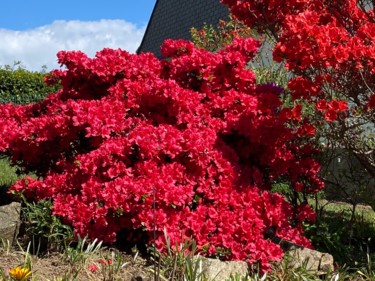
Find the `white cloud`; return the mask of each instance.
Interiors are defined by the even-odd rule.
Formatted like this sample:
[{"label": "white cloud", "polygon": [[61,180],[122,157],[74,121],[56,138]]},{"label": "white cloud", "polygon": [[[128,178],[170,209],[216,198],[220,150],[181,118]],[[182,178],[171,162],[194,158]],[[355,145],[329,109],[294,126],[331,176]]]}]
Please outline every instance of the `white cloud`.
[{"label": "white cloud", "polygon": [[79,50],[91,57],[98,51],[106,47],[113,48],[120,48],[128,51],[134,53],[140,44],[146,27],[138,27],[131,23],[121,20],[104,20],[87,22],[81,21],[68,21],[58,20],[49,25],[42,26],[34,29],[23,31],[17,31],[0,29],[0,65],[12,65],[16,61],[20,61],[25,68],[29,70],[41,71],[43,64],[50,70],[58,67],[56,53],[61,50]]}]

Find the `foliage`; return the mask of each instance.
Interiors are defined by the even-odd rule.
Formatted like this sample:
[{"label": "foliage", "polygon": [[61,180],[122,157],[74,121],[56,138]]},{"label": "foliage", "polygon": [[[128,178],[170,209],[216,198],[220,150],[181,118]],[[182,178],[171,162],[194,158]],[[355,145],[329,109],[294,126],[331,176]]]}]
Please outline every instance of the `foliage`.
[{"label": "foliage", "polygon": [[59,63],[66,66],[66,70],[54,71],[49,77],[48,83],[61,82],[62,88],[57,94],[49,96],[40,103],[16,107],[9,104],[0,106],[0,148],[26,171],[34,170],[39,179],[26,178],[17,182],[11,189],[24,193],[27,198],[36,200],[52,198],[54,214],[60,216],[63,222],[72,225],[76,234],[114,243],[120,229],[142,230],[149,235],[149,243],[153,242],[155,230],[156,246],[162,248],[164,244],[163,229],[167,229],[173,246],[189,237],[196,240],[201,254],[212,256],[219,256],[223,259],[239,259],[261,264],[262,269],[268,269],[270,260],[279,260],[282,256],[281,248],[266,237],[267,230],[273,228],[278,236],[306,246],[311,245],[303,236],[301,226],[303,220],[314,219],[314,213],[306,203],[294,209],[280,195],[268,192],[274,182],[287,182],[292,189],[315,193],[324,186],[318,176],[319,165],[310,155],[312,151],[306,141],[312,133],[307,124],[298,125],[300,116],[298,111],[280,109],[279,88],[272,84],[256,85],[254,73],[245,67],[260,45],[255,39],[239,39],[215,53],[195,48],[193,44],[180,40],[166,42],[161,50],[168,60],[160,61],[151,54],[131,55],[124,51],[105,49],[97,54],[95,58],[89,58],[81,52],[59,52]]},{"label": "foliage", "polygon": [[[6,281],[25,281],[30,280],[33,276],[32,266],[32,262],[30,256],[30,248],[31,244],[29,243],[25,251],[21,246],[20,248],[22,256],[22,260],[18,265],[8,269],[9,270],[4,270],[1,266],[0,269],[0,274],[1,280]],[[4,244],[1,246],[5,246],[5,248],[6,255],[9,255],[11,251],[10,247],[12,246],[8,243],[5,245],[3,240],[2,242]],[[0,253],[4,255],[3,251],[5,250],[1,249],[0,248]]]},{"label": "foliage", "polygon": [[96,239],[89,241],[87,237],[81,238],[79,235],[75,247],[69,247],[71,246],[66,247],[64,253],[66,261],[71,265],[70,270],[67,274],[68,277],[72,276],[74,281],[80,272],[87,266],[90,271],[90,265],[85,264],[91,255],[98,254],[102,246],[102,242],[100,242]]},{"label": "foliage", "polygon": [[374,15],[373,2],[365,0],[361,1],[353,0],[337,0],[333,1],[319,0],[297,1],[292,0],[282,1],[250,1],[221,0],[228,5],[234,17],[242,21],[250,27],[254,28],[261,34],[266,34],[274,40],[273,58],[277,62],[284,62],[287,70],[293,73],[294,77],[290,79],[288,85],[294,100],[308,102],[315,111],[308,117],[318,132],[318,137],[327,149],[345,148],[352,152],[373,179],[375,175],[375,150],[373,133],[375,122],[375,95],[374,90],[375,86],[374,55],[375,50]]},{"label": "foliage", "polygon": [[[123,277],[130,275],[124,268],[129,262],[125,262],[125,255],[116,250],[103,247],[101,242],[96,240],[90,241],[86,238],[78,237],[76,242],[65,246],[62,253],[51,253],[54,258],[58,258],[58,264],[52,264],[57,269],[62,266],[65,270],[64,274],[60,269],[60,274],[52,274],[49,267],[52,263],[46,262],[52,257],[49,255],[41,257],[31,255],[32,247],[31,242],[24,251],[21,247],[19,252],[9,246],[11,245],[6,245],[7,248],[0,248],[0,253],[3,261],[11,261],[6,268],[3,262],[0,266],[0,280],[5,281],[19,280],[42,281],[51,281],[64,280],[68,281],[77,280],[106,280],[104,281],[131,280]],[[97,269],[92,271],[93,267]],[[40,266],[45,265],[47,268]]]},{"label": "foliage", "polygon": [[5,157],[1,158],[0,156],[0,206],[5,205],[11,202],[12,198],[11,197],[8,193],[9,186],[15,183],[19,177],[16,172],[17,171],[16,167],[12,167],[9,162],[9,161],[10,160]]},{"label": "foliage", "polygon": [[201,257],[196,254],[198,249],[195,241],[186,240],[178,245],[171,245],[167,234],[165,231],[164,236],[166,243],[165,247],[167,251],[163,252],[159,252],[153,247],[150,248],[150,253],[153,257],[154,263],[157,267],[154,267],[153,271],[155,280],[162,279],[160,280],[177,281],[181,280],[188,281],[208,281],[203,274]]},{"label": "foliage", "polygon": [[63,224],[60,219],[52,214],[52,202],[49,200],[40,200],[36,202],[29,203],[23,198],[22,218],[26,234],[32,243],[31,248],[32,253],[37,254],[50,250],[60,250],[73,241],[73,233],[71,227]]},{"label": "foliage", "polygon": [[37,102],[43,100],[48,94],[56,92],[60,86],[58,84],[51,86],[46,85],[44,81],[46,74],[42,72],[36,72],[28,71],[17,64],[13,67],[9,66],[0,67],[0,103],[27,104],[33,102]]},{"label": "foliage", "polygon": [[[101,280],[111,281],[114,280],[119,280],[118,276],[122,268],[128,264],[124,260],[123,254],[115,249],[111,249],[104,251],[100,251],[100,257],[91,262],[88,266],[88,270],[90,271],[91,275],[101,276]],[[89,259],[90,261],[90,256]]]},{"label": "foliage", "polygon": [[368,206],[356,205],[352,206],[346,203],[331,203],[325,200],[318,200],[317,203],[312,203],[317,210],[317,219],[316,224],[305,223],[306,235],[310,238],[315,248],[323,252],[327,252],[333,255],[335,261],[341,266],[346,265],[355,268],[371,265],[368,261],[368,257],[375,257],[375,241],[372,240],[375,235],[375,212]]},{"label": "foliage", "polygon": [[205,24],[201,29],[192,28],[191,31],[192,41],[196,47],[204,49],[213,52],[215,52],[226,47],[227,45],[231,44],[234,39],[238,37],[242,37],[246,38],[251,37],[256,38],[261,43],[259,51],[249,63],[248,67],[256,74],[256,80],[258,84],[270,83],[274,83],[284,88],[287,86],[288,79],[290,75],[285,69],[283,65],[272,60],[272,40],[267,36],[261,36],[253,29],[239,21],[230,17],[229,21],[220,20],[217,26]]},{"label": "foliage", "polygon": [[[42,280],[50,281],[77,280],[106,280],[110,281],[119,280],[129,280],[128,272],[124,272],[124,267],[130,263],[124,261],[124,255],[115,250],[102,247],[102,244],[96,240],[89,242],[87,238],[83,238],[78,237],[77,244],[67,246],[64,250],[63,257],[60,261],[62,263],[69,262],[66,265],[66,271],[63,275],[57,276],[51,279],[50,275],[45,275],[44,271],[36,266],[37,262],[36,257],[30,255],[31,244],[18,255],[18,261],[14,261],[15,266],[10,268],[25,268],[32,272],[31,280],[37,281]],[[307,269],[303,266],[296,268],[292,266],[291,260],[289,255],[285,255],[282,262],[273,264],[271,271],[264,274],[257,272],[250,272],[245,276],[235,275],[225,281],[291,281],[295,280],[316,281],[320,280],[331,281],[338,281],[355,280],[359,281],[372,280],[375,275],[369,259],[368,266],[361,268],[350,268],[346,266],[342,266],[333,272],[329,272],[325,275],[318,276],[313,272]],[[174,273],[175,280],[183,280],[206,281],[205,277],[202,273],[201,261],[201,257],[195,257],[191,254],[194,252],[194,241],[186,241],[178,247],[173,247],[169,244],[167,251],[154,256],[159,263],[157,275],[151,280],[156,280],[163,281],[172,279],[164,277],[161,273]],[[0,248],[0,254],[13,260],[15,254],[8,244],[2,246],[6,248]],[[9,270],[2,266],[0,268],[0,279],[6,281],[15,280],[9,276]],[[151,276],[152,269],[145,267],[141,272],[151,271],[147,276]],[[208,281],[215,281],[215,279],[209,279]],[[136,258],[134,256],[132,266]]]},{"label": "foliage", "polygon": [[9,161],[10,160],[5,157],[1,158],[0,159],[0,186],[2,186],[6,187],[11,185],[15,183],[18,178],[17,171],[16,167],[12,167],[9,162]]},{"label": "foliage", "polygon": [[215,52],[226,47],[227,45],[231,44],[234,39],[238,37],[256,37],[256,32],[250,28],[239,21],[231,18],[228,21],[220,20],[217,26],[209,25],[205,23],[201,29],[199,30],[193,27],[191,30],[191,34],[192,40],[197,48],[201,48],[207,50],[211,52]]}]

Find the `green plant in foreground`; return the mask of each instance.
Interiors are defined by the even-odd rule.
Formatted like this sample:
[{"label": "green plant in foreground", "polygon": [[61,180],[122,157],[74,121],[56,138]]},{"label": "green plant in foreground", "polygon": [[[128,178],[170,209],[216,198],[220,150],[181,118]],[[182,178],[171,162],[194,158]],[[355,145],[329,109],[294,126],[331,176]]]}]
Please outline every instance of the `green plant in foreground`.
[{"label": "green plant in foreground", "polygon": [[375,237],[375,213],[371,208],[364,206],[357,206],[353,213],[353,205],[337,202],[328,202],[324,200],[318,201],[318,205],[315,206],[316,202],[310,202],[317,211],[317,222],[314,224],[305,224],[305,233],[311,240],[315,248],[323,252],[327,252],[333,255],[335,262],[342,266],[345,264],[355,268],[367,267],[369,258],[375,254],[375,244],[372,238]]},{"label": "green plant in foreground", "polygon": [[180,280],[187,281],[210,281],[205,278],[202,269],[202,262],[200,256],[195,254],[197,251],[197,246],[194,240],[190,241],[186,240],[179,245],[172,246],[165,230],[164,235],[166,243],[166,253],[161,253],[152,248],[150,252],[153,256],[154,263],[158,265],[158,268],[153,268],[154,276],[157,280],[180,281]]},{"label": "green plant in foreground", "polygon": [[100,254],[98,253],[103,243],[96,240],[96,239],[91,242],[89,242],[87,237],[82,238],[78,237],[77,245],[74,247],[69,246],[65,249],[64,256],[65,254],[65,259],[71,266],[71,270],[70,274],[76,277],[82,269],[86,267],[87,260],[90,255]]},{"label": "green plant in foreground", "polygon": [[[273,264],[272,271],[262,275],[256,270],[245,276],[235,275],[225,281],[353,281],[371,281],[375,280],[375,271],[372,270],[371,256],[368,256],[368,267],[361,269],[354,269],[344,265],[333,272],[319,273],[309,269],[306,260],[301,266],[295,267],[292,256],[287,253],[283,258],[282,262]],[[158,268],[153,270],[156,281],[167,281],[171,280],[180,281],[215,281],[215,279],[209,279],[203,274],[202,265],[202,261],[199,256],[194,256],[196,249],[194,241],[187,241],[183,244],[174,246],[171,245],[169,240],[165,232],[165,239],[167,246],[167,251],[163,253],[156,252],[153,259],[157,262]]]},{"label": "green plant in foreground", "polygon": [[225,281],[267,281],[267,274],[262,275],[256,274],[255,274],[250,277],[249,275],[243,276],[236,274],[238,275],[232,276],[228,279]]},{"label": "green plant in foreground", "polygon": [[100,280],[111,281],[116,279],[118,275],[121,271],[123,267],[128,264],[124,261],[124,257],[118,250],[112,249],[108,249],[110,250],[100,251],[99,259],[95,256],[90,256],[88,260],[89,262],[87,268],[89,276],[95,277],[100,277]]},{"label": "green plant in foreground", "polygon": [[[156,280],[165,281],[169,280],[182,281],[215,281],[215,279],[207,279],[202,268],[202,258],[198,255],[194,255],[197,249],[194,240],[186,241],[183,244],[172,246],[165,232],[166,249],[168,250],[164,253],[157,252],[154,255],[154,261],[157,262],[158,268],[153,270]],[[308,281],[329,280],[334,276],[336,281],[347,280],[342,278],[341,278],[339,274],[333,275],[328,272],[326,280],[316,274],[316,273],[306,269],[306,264],[297,268],[293,267],[292,258],[291,256],[285,256],[282,262],[274,265],[272,272],[261,274],[256,271],[246,276],[234,275],[225,281],[301,281],[299,280]]]},{"label": "green plant in foreground", "polygon": [[22,209],[22,216],[25,226],[26,233],[32,242],[32,252],[36,253],[47,250],[60,250],[71,242],[73,241],[73,232],[70,226],[63,224],[60,219],[52,214],[52,204],[51,200],[41,200],[37,202],[27,202],[25,198],[22,196],[24,206]]},{"label": "green plant in foreground", "polygon": [[[4,270],[4,268],[0,267],[0,275],[1,281],[26,281],[31,279],[32,277],[32,263],[30,253],[30,243],[29,243],[25,251],[20,245],[20,250],[23,257],[23,260],[8,270]],[[10,247],[10,243],[5,243],[2,239],[2,246],[1,250],[2,250],[1,254],[9,255],[11,250]]]}]

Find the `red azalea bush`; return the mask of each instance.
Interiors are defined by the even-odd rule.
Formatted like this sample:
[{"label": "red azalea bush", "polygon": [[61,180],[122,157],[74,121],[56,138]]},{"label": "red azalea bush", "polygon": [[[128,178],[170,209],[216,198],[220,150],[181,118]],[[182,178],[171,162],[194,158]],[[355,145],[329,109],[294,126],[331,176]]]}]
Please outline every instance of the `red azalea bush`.
[{"label": "red azalea bush", "polygon": [[279,96],[281,89],[273,84],[255,85],[255,74],[245,66],[259,48],[256,39],[239,39],[216,53],[195,48],[191,42],[167,40],[162,49],[163,55],[170,59],[161,61],[150,54],[133,55],[121,50],[104,49],[91,59],[81,52],[59,52],[58,60],[67,69],[52,72],[47,83],[61,81],[62,89],[39,103],[25,106],[0,105],[0,148],[27,171],[35,171],[39,179],[27,178],[19,181],[11,188],[34,200],[53,198],[54,213],[73,226],[76,234],[99,238],[107,242],[114,242],[120,229],[141,230],[149,234],[149,242],[153,242],[151,233],[156,229],[156,245],[161,249],[164,244],[163,229],[167,231],[173,245],[188,238],[195,239],[201,252],[206,255],[261,263],[262,269],[266,269],[272,260],[280,260],[283,254],[280,246],[267,238],[268,229],[274,229],[277,236],[307,247],[311,245],[303,235],[301,221],[314,218],[314,212],[305,204],[293,209],[280,195],[269,192],[273,183],[283,180],[299,191],[316,192],[324,186],[318,176],[319,164],[311,158],[312,149],[304,141],[312,133],[307,124],[298,125],[299,110],[281,110]]},{"label": "red azalea bush", "polygon": [[372,178],[375,178],[375,149],[373,132],[375,127],[375,24],[374,1],[354,0],[309,0],[305,1],[291,0],[282,1],[278,0],[269,1],[265,0],[256,1],[250,0],[239,1],[233,0],[221,0],[228,6],[235,17],[251,27],[255,28],[262,34],[268,34],[274,39],[275,45],[273,55],[275,61],[285,63],[286,69],[293,73],[294,77],[289,82],[289,88],[295,100],[307,102],[316,109],[309,118],[319,130],[320,136],[332,148],[336,147],[344,148],[353,153]]}]

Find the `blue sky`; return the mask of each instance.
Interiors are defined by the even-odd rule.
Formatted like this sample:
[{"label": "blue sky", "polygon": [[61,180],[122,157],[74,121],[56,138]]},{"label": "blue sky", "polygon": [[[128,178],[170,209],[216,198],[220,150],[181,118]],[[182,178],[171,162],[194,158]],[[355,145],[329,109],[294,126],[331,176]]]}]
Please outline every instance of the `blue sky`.
[{"label": "blue sky", "polygon": [[1,4],[0,31],[0,66],[10,65],[19,60],[26,69],[39,71],[44,64],[50,70],[57,67],[56,54],[59,50],[80,50],[93,57],[97,51],[105,47],[120,48],[134,53],[139,45],[142,38],[156,0],[109,0],[105,1],[91,0],[67,0],[61,1],[31,0],[3,0]]}]

